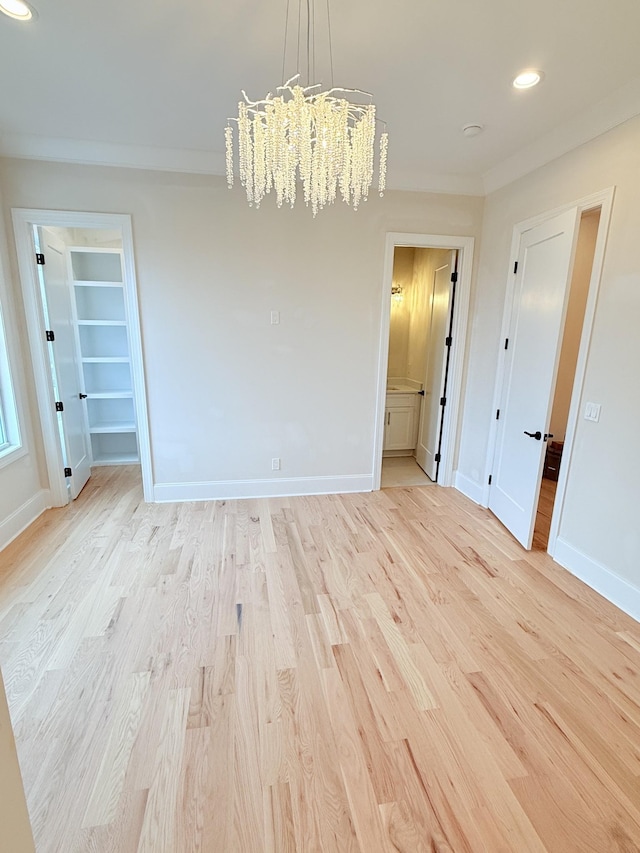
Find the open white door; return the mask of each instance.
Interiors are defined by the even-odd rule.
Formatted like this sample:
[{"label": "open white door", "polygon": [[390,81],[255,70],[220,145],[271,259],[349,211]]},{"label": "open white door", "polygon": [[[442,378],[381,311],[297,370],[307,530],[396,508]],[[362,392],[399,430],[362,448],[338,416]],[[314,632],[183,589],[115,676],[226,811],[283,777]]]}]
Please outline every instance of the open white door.
[{"label": "open white door", "polygon": [[442,408],[441,400],[446,397],[446,382],[448,349],[447,340],[451,322],[450,311],[452,303],[452,275],[455,270],[457,252],[453,249],[447,262],[435,270],[431,298],[431,315],[428,334],[428,349],[427,368],[416,451],[416,460],[431,480],[436,481],[442,424]]},{"label": "open white door", "polygon": [[45,228],[38,228],[40,251],[44,256],[45,264],[41,265],[44,287],[42,296],[47,329],[54,332],[54,341],[48,344],[56,401],[62,403],[63,410],[59,414],[61,425],[61,439],[66,466],[71,468],[72,474],[67,479],[71,500],[77,497],[89,478],[91,471],[91,458],[84,414],[84,405],[79,395],[81,391],[80,370],[74,332],[71,297],[67,275],[64,244]]},{"label": "open white door", "polygon": [[517,272],[506,348],[503,391],[499,411],[496,451],[489,495],[489,507],[525,548],[531,548],[561,339],[579,221],[578,209],[574,208],[522,233],[517,258]]}]

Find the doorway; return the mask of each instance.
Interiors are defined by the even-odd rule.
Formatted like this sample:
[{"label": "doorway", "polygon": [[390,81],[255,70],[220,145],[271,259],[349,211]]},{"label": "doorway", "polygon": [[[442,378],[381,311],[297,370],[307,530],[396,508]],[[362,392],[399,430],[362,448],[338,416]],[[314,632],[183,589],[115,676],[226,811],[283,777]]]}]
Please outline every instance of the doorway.
[{"label": "doorway", "polygon": [[435,235],[388,234],[387,239],[380,343],[376,456],[374,463],[374,488],[390,485],[452,484],[455,446],[456,442],[472,262],[473,238],[447,237]]},{"label": "doorway", "polygon": [[60,507],[78,496],[96,465],[141,464],[145,500],[152,500],[152,481],[142,353],[130,218],[126,216],[25,210],[12,211],[18,257],[52,502]]},{"label": "doorway", "polygon": [[589,420],[592,406],[581,401],[584,372],[613,197],[613,189],[516,226],[514,233],[511,280],[507,295],[503,325],[503,357],[496,390],[496,414],[493,439],[494,453],[489,469],[487,505],[526,549],[546,549],[553,555],[570,468],[572,440],[580,412]]}]

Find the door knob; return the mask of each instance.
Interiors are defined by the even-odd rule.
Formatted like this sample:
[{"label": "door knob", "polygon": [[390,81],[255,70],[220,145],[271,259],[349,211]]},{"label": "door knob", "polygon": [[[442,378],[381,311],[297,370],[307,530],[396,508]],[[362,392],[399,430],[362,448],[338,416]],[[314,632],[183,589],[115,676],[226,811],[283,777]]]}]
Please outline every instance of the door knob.
[{"label": "door knob", "polygon": [[87,394],[81,393],[80,391],[79,396],[80,400],[88,398],[87,397]]},{"label": "door knob", "polygon": [[542,433],[540,431],[536,431],[535,433],[524,431],[524,434],[535,439],[539,441],[542,437]]}]

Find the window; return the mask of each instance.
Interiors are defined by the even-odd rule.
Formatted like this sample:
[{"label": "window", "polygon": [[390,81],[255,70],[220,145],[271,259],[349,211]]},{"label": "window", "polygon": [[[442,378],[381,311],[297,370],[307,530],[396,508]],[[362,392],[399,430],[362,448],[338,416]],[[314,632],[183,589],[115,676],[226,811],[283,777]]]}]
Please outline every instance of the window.
[{"label": "window", "polygon": [[[20,451],[22,447],[19,427],[17,406],[10,369],[5,319],[3,315],[3,306],[0,301],[0,466],[14,460],[16,452]],[[0,277],[0,285],[4,284]],[[0,292],[0,298],[5,294]]]}]

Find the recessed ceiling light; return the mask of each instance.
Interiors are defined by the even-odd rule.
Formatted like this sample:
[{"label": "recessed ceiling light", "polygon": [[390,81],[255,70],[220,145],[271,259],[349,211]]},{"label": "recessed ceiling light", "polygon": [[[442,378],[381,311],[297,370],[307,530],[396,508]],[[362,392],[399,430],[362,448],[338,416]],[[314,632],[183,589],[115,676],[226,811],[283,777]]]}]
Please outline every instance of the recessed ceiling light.
[{"label": "recessed ceiling light", "polygon": [[527,70],[517,75],[513,82],[513,87],[520,89],[525,89],[533,87],[540,83],[543,77],[543,73],[535,70]]},{"label": "recessed ceiling light", "polygon": [[12,18],[22,21],[28,21],[34,19],[36,16],[35,10],[23,0],[0,0],[0,11]]}]

